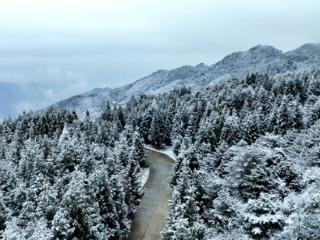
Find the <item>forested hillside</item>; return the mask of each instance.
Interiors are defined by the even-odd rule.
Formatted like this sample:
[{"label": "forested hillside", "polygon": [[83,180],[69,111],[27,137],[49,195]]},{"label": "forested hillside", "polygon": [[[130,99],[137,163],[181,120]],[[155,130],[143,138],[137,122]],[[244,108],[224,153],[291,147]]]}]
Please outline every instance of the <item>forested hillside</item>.
[{"label": "forested hillside", "polygon": [[74,113],[51,111],[40,114],[23,114],[13,121],[9,120],[0,125],[1,140],[0,145],[0,238],[16,240],[31,239],[39,240],[46,239],[127,239],[131,225],[131,219],[143,193],[141,184],[139,179],[141,167],[145,167],[145,158],[143,144],[138,133],[129,128],[125,128],[121,109],[114,109],[116,114],[110,122],[107,115],[93,122],[88,115],[84,121],[79,121]]},{"label": "forested hillside", "polygon": [[175,152],[178,156],[172,181],[173,193],[168,222],[162,233],[163,239],[311,239],[320,239],[320,123],[320,76],[318,71],[300,74],[290,74],[273,77],[266,75],[251,75],[243,80],[232,80],[223,84],[194,93],[185,88],[155,97],[141,96],[132,100],[128,105],[130,122],[139,129],[146,142],[159,148],[173,144]]},{"label": "forested hillside", "polygon": [[252,74],[243,79],[234,79],[192,93],[187,87],[156,96],[141,95],[133,98],[124,106],[106,106],[102,115],[97,120],[90,120],[89,112],[83,121],[78,120],[75,113],[51,110],[37,114],[24,114],[15,120],[6,121],[0,125],[1,138],[0,190],[0,232],[5,239],[126,239],[130,228],[131,218],[143,192],[138,180],[140,168],[146,166],[143,143],[159,148],[172,145],[177,156],[171,183],[173,191],[166,227],[162,232],[162,237],[167,240],[222,239],[320,239],[320,71],[272,76],[265,74]]}]

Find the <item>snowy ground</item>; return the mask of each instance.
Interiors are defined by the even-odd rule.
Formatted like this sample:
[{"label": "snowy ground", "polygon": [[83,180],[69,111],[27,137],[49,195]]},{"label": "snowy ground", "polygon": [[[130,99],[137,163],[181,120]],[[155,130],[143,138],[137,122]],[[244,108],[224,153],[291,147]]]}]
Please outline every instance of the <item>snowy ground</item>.
[{"label": "snowy ground", "polygon": [[145,149],[152,150],[156,152],[162,153],[163,154],[167,156],[174,161],[176,161],[177,156],[175,155],[173,151],[173,147],[171,146],[161,150],[155,148],[150,145],[145,145]]},{"label": "snowy ground", "polygon": [[146,183],[149,177],[150,171],[150,169],[148,168],[142,168],[140,174],[140,180],[141,186],[144,186]]},{"label": "snowy ground", "polygon": [[[176,161],[176,156],[173,151],[173,149],[172,147],[168,147],[162,150],[161,150],[154,148],[150,145],[145,145],[145,149],[146,149],[161,153],[165,155],[174,161]],[[140,182],[142,186],[146,186],[145,185],[149,177],[150,171],[150,169],[148,168],[142,168],[140,174]]]}]

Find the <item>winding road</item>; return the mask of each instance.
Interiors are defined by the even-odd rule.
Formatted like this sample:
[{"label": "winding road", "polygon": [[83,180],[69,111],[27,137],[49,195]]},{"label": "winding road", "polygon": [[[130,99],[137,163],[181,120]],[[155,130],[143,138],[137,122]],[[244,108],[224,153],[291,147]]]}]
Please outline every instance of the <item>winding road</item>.
[{"label": "winding road", "polygon": [[160,233],[165,224],[169,207],[168,202],[171,197],[170,180],[172,169],[172,165],[173,163],[171,159],[165,155],[152,150],[147,150],[147,160],[149,164],[150,174],[145,186],[145,193],[141,201],[138,212],[133,220],[131,232],[129,236],[129,240],[155,240],[160,239]]}]

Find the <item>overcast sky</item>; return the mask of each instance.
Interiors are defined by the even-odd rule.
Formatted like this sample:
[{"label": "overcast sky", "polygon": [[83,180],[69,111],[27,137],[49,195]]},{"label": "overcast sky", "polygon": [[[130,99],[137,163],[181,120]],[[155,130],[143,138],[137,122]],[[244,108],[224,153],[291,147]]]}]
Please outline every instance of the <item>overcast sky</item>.
[{"label": "overcast sky", "polygon": [[320,42],[320,0],[314,0],[165,0],[16,0],[0,0],[0,81],[21,83],[30,82],[41,84],[50,90],[46,94],[49,102],[89,90],[96,87],[116,87],[133,81],[159,69],[168,69],[184,65],[194,65],[201,62],[212,64],[233,51],[244,50],[258,44],[272,45],[284,51],[295,48],[307,42]]}]

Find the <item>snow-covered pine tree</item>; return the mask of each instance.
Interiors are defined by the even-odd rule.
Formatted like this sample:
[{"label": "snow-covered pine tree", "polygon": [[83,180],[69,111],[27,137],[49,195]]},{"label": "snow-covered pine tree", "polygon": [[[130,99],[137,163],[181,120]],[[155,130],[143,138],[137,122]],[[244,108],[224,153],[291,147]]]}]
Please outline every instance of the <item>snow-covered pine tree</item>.
[{"label": "snow-covered pine tree", "polygon": [[144,168],[148,166],[146,159],[146,154],[144,148],[143,141],[139,133],[139,130],[136,130],[133,135],[133,139],[132,146],[131,155],[130,157],[135,161],[139,163],[140,167]]},{"label": "snow-covered pine tree", "polygon": [[197,190],[193,183],[192,172],[190,168],[190,164],[187,160],[183,160],[181,167],[181,176],[177,179],[177,183],[174,189],[173,194],[170,206],[170,210],[167,223],[164,229],[161,234],[163,239],[167,240],[180,239],[185,239],[189,240],[194,239],[204,239],[205,233],[205,226],[200,216],[199,212],[200,208],[196,199],[196,192]]},{"label": "snow-covered pine tree", "polygon": [[255,200],[251,199],[244,205],[244,209],[241,213],[244,223],[244,227],[248,232],[254,239],[269,239],[272,235],[274,233],[282,229],[284,222],[284,217],[279,208],[279,196],[276,196],[269,194],[262,193],[259,198]]}]

